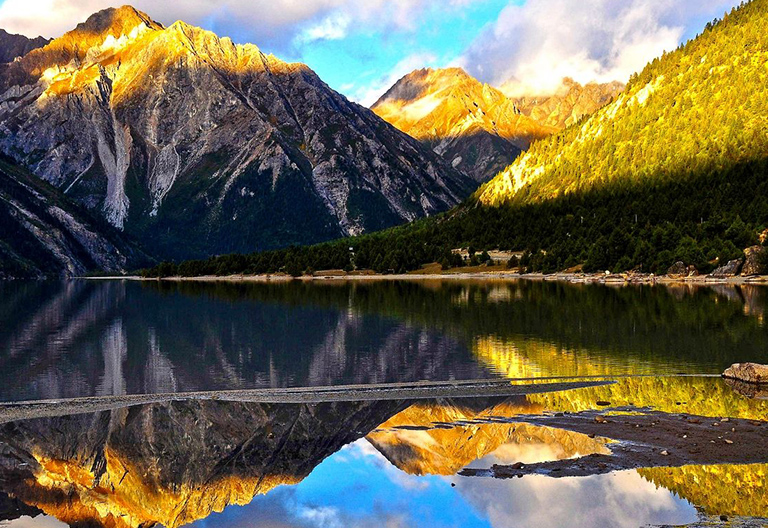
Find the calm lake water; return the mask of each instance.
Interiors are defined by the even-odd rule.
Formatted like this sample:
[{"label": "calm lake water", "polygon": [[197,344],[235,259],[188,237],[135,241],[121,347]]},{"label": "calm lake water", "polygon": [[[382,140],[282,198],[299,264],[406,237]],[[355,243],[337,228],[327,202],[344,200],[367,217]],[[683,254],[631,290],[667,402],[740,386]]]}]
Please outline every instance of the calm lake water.
[{"label": "calm lake water", "polygon": [[768,514],[768,462],[652,467],[562,478],[546,471],[505,480],[492,477],[493,465],[532,464],[612,453],[609,439],[525,421],[524,416],[556,416],[593,410],[603,405],[696,415],[713,421],[725,416],[768,423],[768,401],[740,391],[714,375],[736,361],[768,362],[768,288],[613,287],[542,282],[469,281],[230,283],[205,283],[72,281],[60,283],[0,283],[0,400],[11,402],[93,396],[436,380],[644,374],[617,378],[615,384],[520,396],[282,404],[175,397],[153,403],[95,410],[66,411],[61,405],[32,407],[34,416],[19,419],[0,406],[0,525],[16,528],[68,526],[129,527],[400,527],[625,527],[718,524],[724,514],[731,526],[761,526]]},{"label": "calm lake water", "polygon": [[734,361],[768,362],[768,329],[764,318],[768,303],[768,290],[757,287],[686,288],[585,286],[538,282],[431,281],[356,283],[142,283],[123,281],[76,281],[60,283],[0,283],[0,402],[85,396],[432,380],[618,374],[719,373]]}]

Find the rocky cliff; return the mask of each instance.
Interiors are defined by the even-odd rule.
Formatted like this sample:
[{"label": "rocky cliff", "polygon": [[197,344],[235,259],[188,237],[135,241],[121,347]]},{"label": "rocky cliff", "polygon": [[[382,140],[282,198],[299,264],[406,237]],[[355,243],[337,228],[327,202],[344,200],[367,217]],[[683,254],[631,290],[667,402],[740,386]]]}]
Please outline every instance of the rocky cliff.
[{"label": "rocky cliff", "polygon": [[447,209],[467,196],[474,184],[419,143],[329,88],[306,65],[286,63],[252,45],[234,45],[230,40],[180,22],[165,28],[131,6],[98,12],[74,30],[14,62],[0,66],[0,150],[117,227],[137,237],[154,254],[164,257],[192,257],[229,252],[244,252],[292,244],[303,244],[382,228]]},{"label": "rocky cliff", "polygon": [[22,56],[33,50],[44,46],[51,41],[40,36],[31,39],[23,35],[12,34],[0,28],[0,63],[5,63],[10,62],[17,58]]},{"label": "rocky cliff", "polygon": [[589,83],[582,85],[570,78],[564,78],[560,88],[553,94],[541,96],[525,96],[514,98],[515,104],[520,111],[542,125],[562,129],[577,123],[582,117],[590,115],[613,100],[625,87],[623,83],[616,81],[608,83]]},{"label": "rocky cliff", "polygon": [[116,230],[110,226],[93,218],[79,206],[53,187],[41,181],[25,170],[0,158],[0,278],[38,278],[82,275],[95,270],[117,272],[146,263],[148,259]]}]

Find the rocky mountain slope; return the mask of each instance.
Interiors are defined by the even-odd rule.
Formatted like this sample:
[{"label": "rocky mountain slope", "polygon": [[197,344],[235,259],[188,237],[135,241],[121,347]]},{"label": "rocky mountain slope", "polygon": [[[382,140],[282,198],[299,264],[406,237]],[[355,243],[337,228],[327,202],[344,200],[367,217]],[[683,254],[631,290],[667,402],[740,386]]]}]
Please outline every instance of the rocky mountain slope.
[{"label": "rocky mountain slope", "polygon": [[8,32],[0,28],[0,63],[5,63],[10,62],[17,58],[22,56],[33,50],[44,46],[51,41],[40,36],[32,39],[22,35],[8,33]]},{"label": "rocky mountain slope", "polygon": [[78,205],[70,200],[55,188],[41,181],[26,170],[0,159],[0,278],[31,278],[81,275],[87,272],[97,270],[116,272],[145,263],[147,259],[138,251],[116,230],[105,223],[95,220]]},{"label": "rocky mountain slope", "polygon": [[624,89],[625,85],[617,81],[606,83],[589,83],[582,85],[570,78],[565,78],[560,89],[554,94],[543,96],[525,96],[514,98],[515,104],[520,111],[542,125],[554,127],[560,129],[576,124],[582,117],[589,115],[610,102]]},{"label": "rocky mountain slope", "polygon": [[386,227],[444,210],[468,196],[474,183],[415,140],[385,123],[370,111],[334,92],[305,65],[285,63],[251,45],[236,45],[209,32],[178,22],[165,29],[145,14],[127,6],[98,12],[72,31],[12,63],[0,67],[0,150],[120,229],[135,236],[151,253],[164,257],[180,258],[309,243]]},{"label": "rocky mountain slope", "polygon": [[765,159],[768,151],[768,137],[765,116],[768,112],[768,39],[763,29],[768,21],[768,1],[756,0],[731,13],[719,24],[709,26],[702,35],[650,64],[638,75],[633,76],[626,90],[611,103],[592,115],[583,123],[535,145],[478,193],[481,204],[492,205],[513,201],[535,202],[609,186],[627,186],[645,181],[681,184],[696,175]]},{"label": "rocky mountain slope", "polygon": [[620,83],[580,85],[566,78],[563,90],[550,96],[514,99],[507,96],[501,91],[472,77],[460,68],[416,70],[403,77],[372,106],[372,110],[395,126],[427,144],[454,166],[464,171],[478,181],[486,181],[509,164],[535,140],[543,138],[572,123],[608,102],[623,87]]}]

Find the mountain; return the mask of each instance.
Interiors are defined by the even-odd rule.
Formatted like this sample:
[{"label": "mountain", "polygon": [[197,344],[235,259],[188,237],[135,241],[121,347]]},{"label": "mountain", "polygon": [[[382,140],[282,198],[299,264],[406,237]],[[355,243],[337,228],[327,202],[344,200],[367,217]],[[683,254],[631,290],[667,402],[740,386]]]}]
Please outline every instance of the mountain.
[{"label": "mountain", "polygon": [[51,41],[40,36],[32,39],[22,35],[8,33],[4,30],[0,28],[0,63],[5,63],[10,62],[17,58],[22,56],[33,50],[44,46]]},{"label": "mountain", "polygon": [[372,106],[372,110],[401,130],[427,144],[456,168],[462,169],[478,181],[484,181],[514,160],[533,140],[547,135],[555,130],[540,125],[521,113],[512,101],[498,90],[475,79],[459,68],[443,69],[423,69],[414,71],[400,79]]},{"label": "mountain", "polygon": [[694,175],[732,167],[738,163],[765,159],[768,152],[768,137],[765,116],[768,111],[768,77],[765,66],[768,56],[768,39],[762,29],[768,21],[768,1],[755,0],[732,12],[722,22],[710,26],[697,38],[649,64],[641,73],[632,77],[628,86],[614,101],[593,114],[584,122],[535,145],[479,192],[478,198],[481,204],[494,205],[511,201],[537,202],[596,189],[648,181],[681,183],[690,180]]},{"label": "mountain", "polygon": [[548,136],[608,102],[624,86],[619,83],[581,85],[569,79],[564,80],[563,88],[558,93],[545,97],[510,98],[499,90],[472,77],[460,68],[432,69],[414,70],[399,80],[371,107],[374,112],[405,132],[425,143],[448,161],[480,182],[486,181],[508,165],[535,140]]},{"label": "mountain", "polygon": [[616,81],[608,83],[598,83],[592,82],[582,85],[570,78],[564,78],[561,86],[554,94],[543,96],[533,96],[529,95],[513,98],[519,111],[542,125],[563,129],[576,123],[583,117],[589,115],[610,102],[626,87],[623,83]]},{"label": "mountain", "polygon": [[13,165],[6,160],[0,159],[0,278],[16,278],[74,276],[97,270],[117,272],[145,263],[147,259],[114,228],[93,218],[77,204],[53,187],[41,181],[26,170]]},{"label": "mountain", "polygon": [[185,258],[310,243],[390,226],[444,210],[464,199],[475,188],[473,182],[418,142],[384,122],[372,112],[335,93],[306,65],[286,63],[252,45],[235,45],[229,40],[179,21],[166,28],[129,6],[98,12],[70,32],[0,70],[0,151],[135,238],[151,253],[166,258]]}]

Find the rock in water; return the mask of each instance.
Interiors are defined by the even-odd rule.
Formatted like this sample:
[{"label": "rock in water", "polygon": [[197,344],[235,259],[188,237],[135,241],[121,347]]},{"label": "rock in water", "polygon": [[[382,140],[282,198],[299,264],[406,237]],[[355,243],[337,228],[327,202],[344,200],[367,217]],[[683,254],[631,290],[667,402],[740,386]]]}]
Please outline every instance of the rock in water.
[{"label": "rock in water", "polygon": [[737,363],[728,368],[723,372],[722,376],[726,378],[730,378],[750,383],[768,383],[768,365],[763,365],[749,362],[747,363]]},{"label": "rock in water", "polygon": [[728,277],[732,277],[738,275],[742,267],[743,259],[736,259],[730,261],[723,266],[719,267],[712,272],[712,276],[721,278]]},{"label": "rock in water", "polygon": [[762,268],[761,258],[760,258],[764,250],[765,249],[761,246],[756,245],[745,249],[744,253],[746,258],[741,272],[742,276],[748,276],[759,275],[766,272]]}]

